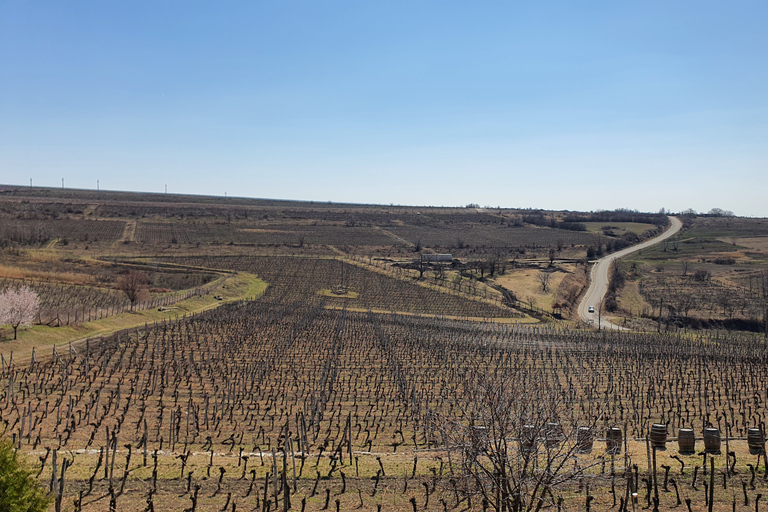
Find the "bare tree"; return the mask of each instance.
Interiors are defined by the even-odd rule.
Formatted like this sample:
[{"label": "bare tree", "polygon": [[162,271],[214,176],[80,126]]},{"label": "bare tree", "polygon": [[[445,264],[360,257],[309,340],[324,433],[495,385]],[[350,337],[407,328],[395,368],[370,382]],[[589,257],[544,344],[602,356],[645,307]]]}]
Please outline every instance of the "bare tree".
[{"label": "bare tree", "polygon": [[565,401],[560,393],[550,388],[540,379],[530,379],[525,375],[512,375],[490,376],[475,372],[466,374],[461,384],[461,392],[449,411],[433,411],[434,430],[440,434],[445,449],[458,457],[453,470],[458,470],[462,492],[469,496],[478,495],[497,511],[509,510],[530,511],[555,506],[560,488],[582,476],[587,469],[599,463],[595,457],[579,457],[579,451],[585,448],[585,438],[591,438],[603,409],[598,402],[592,402],[585,409],[591,417],[582,419],[576,417],[578,408]]},{"label": "bare tree", "polygon": [[445,278],[445,271],[443,266],[439,264],[432,268],[432,270],[435,282],[446,279]]},{"label": "bare tree", "polygon": [[549,289],[549,284],[551,280],[552,274],[548,272],[540,272],[537,277],[539,282],[541,283],[543,293],[547,293]]},{"label": "bare tree", "polygon": [[131,303],[131,310],[133,310],[136,302],[146,297],[148,291],[149,277],[147,273],[145,272],[134,270],[129,270],[128,272],[120,277],[117,282],[116,288],[124,292]]},{"label": "bare tree", "polygon": [[31,325],[39,308],[40,300],[36,292],[25,286],[17,290],[9,289],[0,295],[0,324],[8,324],[12,326],[14,331],[14,340],[17,340],[17,330],[20,325]]},{"label": "bare tree", "polygon": [[460,272],[454,275],[453,282],[454,286],[457,291],[461,292],[461,291],[463,280]]},{"label": "bare tree", "polygon": [[601,328],[602,316],[603,304],[603,300],[601,300],[596,304],[596,308],[598,313],[598,330],[602,329]]},{"label": "bare tree", "polygon": [[428,265],[428,264],[425,260],[423,255],[420,255],[419,260],[418,258],[417,263],[419,274],[419,279],[423,278],[423,275]]},{"label": "bare tree", "polygon": [[486,267],[488,270],[490,277],[494,277],[496,273],[499,266],[500,256],[496,253],[488,257],[485,263]]}]

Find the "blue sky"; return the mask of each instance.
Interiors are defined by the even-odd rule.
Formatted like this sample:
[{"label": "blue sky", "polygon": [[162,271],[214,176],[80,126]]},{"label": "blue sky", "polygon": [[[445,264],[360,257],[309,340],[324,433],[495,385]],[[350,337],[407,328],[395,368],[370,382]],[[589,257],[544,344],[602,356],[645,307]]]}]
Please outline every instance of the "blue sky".
[{"label": "blue sky", "polygon": [[739,1],[547,2],[358,1],[269,2],[52,2],[0,1],[0,183],[54,186],[96,188],[161,192],[167,183],[169,192],[311,200],[430,205],[479,205],[581,210],[631,208],[645,211],[724,208],[741,215],[768,216],[768,35],[768,3]]}]

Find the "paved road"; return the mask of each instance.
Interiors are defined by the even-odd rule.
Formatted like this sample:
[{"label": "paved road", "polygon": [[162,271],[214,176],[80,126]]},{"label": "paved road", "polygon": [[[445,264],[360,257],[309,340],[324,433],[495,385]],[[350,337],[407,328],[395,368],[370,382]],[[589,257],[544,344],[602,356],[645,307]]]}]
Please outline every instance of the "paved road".
[{"label": "paved road", "polygon": [[[670,216],[670,227],[660,235],[641,243],[624,249],[604,257],[596,261],[591,270],[590,285],[578,307],[578,314],[582,321],[592,324],[597,327],[599,322],[601,328],[618,329],[623,329],[604,320],[599,321],[598,306],[606,294],[609,280],[608,275],[612,261],[656,244],[676,234],[682,227],[682,223],[678,218]],[[590,314],[588,310],[591,305],[595,308],[595,312]]]}]

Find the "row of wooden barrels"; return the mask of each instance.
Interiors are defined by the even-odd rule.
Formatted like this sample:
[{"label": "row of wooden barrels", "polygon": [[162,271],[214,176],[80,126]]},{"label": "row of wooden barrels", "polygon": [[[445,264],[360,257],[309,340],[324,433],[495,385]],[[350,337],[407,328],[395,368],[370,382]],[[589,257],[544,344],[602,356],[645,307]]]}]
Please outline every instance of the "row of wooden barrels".
[{"label": "row of wooden barrels", "polygon": [[[722,442],[720,429],[715,427],[708,427],[703,429],[703,439],[705,447],[705,452],[713,454],[719,454]],[[747,431],[747,443],[751,454],[756,455],[765,454],[765,436],[763,431],[759,428],[749,428]],[[689,428],[679,428],[677,440],[679,453],[689,454],[695,452],[695,435],[693,429]],[[653,424],[650,433],[649,439],[653,447],[659,449],[664,449],[667,441],[667,425],[663,424]]]},{"label": "row of wooden barrels", "polygon": [[[708,454],[720,454],[722,442],[720,429],[715,427],[706,427],[703,432],[704,449]],[[677,439],[679,453],[686,455],[695,453],[696,437],[693,428],[679,428]],[[762,430],[758,428],[750,428],[747,432],[747,441],[750,453],[756,455],[765,454],[765,436]],[[666,424],[653,424],[649,436],[649,442],[654,449],[664,450],[668,441],[668,430]],[[621,453],[623,437],[622,429],[618,427],[611,427],[606,430],[606,449],[608,453]],[[587,427],[579,427],[577,434],[577,443],[580,451],[591,451],[594,440],[593,430]]]},{"label": "row of wooden barrels", "polygon": [[[693,428],[679,428],[677,437],[678,449],[679,454],[688,455],[695,453],[696,437]],[[720,429],[715,427],[708,427],[703,430],[704,451],[711,454],[720,454],[722,442]],[[540,430],[534,425],[523,425],[521,434],[519,438],[520,447],[523,452],[532,452],[535,448],[540,435]],[[624,439],[622,429],[618,427],[609,427],[605,433],[606,451],[610,454],[621,454]],[[666,424],[657,423],[652,425],[648,438],[651,447],[658,450],[665,450],[668,439],[668,429]],[[747,441],[750,453],[754,455],[765,454],[765,434],[760,428],[750,428],[747,432]],[[565,440],[566,436],[560,423],[546,423],[543,439],[547,447],[557,446]],[[593,428],[582,426],[577,429],[576,441],[578,451],[586,453],[592,451],[595,439],[595,432]],[[482,450],[486,448],[488,441],[488,432],[485,426],[473,426],[473,445],[475,450]]]}]

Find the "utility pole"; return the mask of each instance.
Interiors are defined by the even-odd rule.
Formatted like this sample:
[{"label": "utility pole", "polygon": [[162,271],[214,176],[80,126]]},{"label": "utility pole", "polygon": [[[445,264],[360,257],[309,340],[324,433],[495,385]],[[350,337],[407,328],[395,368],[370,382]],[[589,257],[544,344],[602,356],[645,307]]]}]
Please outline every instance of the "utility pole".
[{"label": "utility pole", "polygon": [[62,185],[62,189],[64,189],[64,178],[61,179]]},{"label": "utility pole", "polygon": [[34,179],[30,178],[30,187],[32,187],[33,180]]},{"label": "utility pole", "polygon": [[167,184],[165,184],[165,194],[167,194]]},{"label": "utility pole", "polygon": [[97,191],[99,191],[99,181],[97,178]]}]

